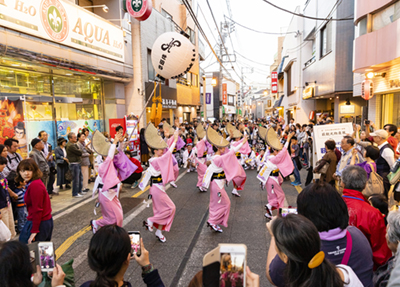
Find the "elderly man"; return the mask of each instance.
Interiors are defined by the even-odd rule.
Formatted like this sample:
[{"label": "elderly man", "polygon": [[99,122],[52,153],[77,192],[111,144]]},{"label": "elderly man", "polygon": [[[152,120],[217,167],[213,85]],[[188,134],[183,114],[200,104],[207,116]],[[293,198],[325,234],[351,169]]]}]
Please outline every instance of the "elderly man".
[{"label": "elderly man", "polygon": [[72,174],[73,182],[72,192],[72,196],[78,198],[84,196],[81,194],[83,182],[83,176],[81,171],[82,151],[77,144],[77,138],[76,134],[72,132],[68,134],[68,142],[66,146],[67,158],[70,164],[70,169]]},{"label": "elderly man", "polygon": [[37,138],[34,138],[31,142],[32,151],[29,153],[29,157],[33,159],[35,161],[43,175],[41,179],[47,189],[47,187],[49,177],[50,169],[45,156],[43,152],[44,146],[44,144],[42,140]]},{"label": "elderly man", "polygon": [[[342,193],[341,180],[342,175],[344,170],[349,166],[350,166],[350,162],[352,157],[352,151],[355,147],[355,141],[353,137],[349,136],[344,136],[344,137],[341,142],[341,147],[343,151],[343,153],[339,161],[338,162],[335,174],[333,175],[336,180],[336,186],[338,190]],[[362,162],[364,162],[364,158],[360,152],[358,152],[355,163],[358,164]]]},{"label": "elderly man", "polygon": [[377,173],[383,178],[383,182],[385,191],[385,196],[388,197],[388,193],[390,189],[390,184],[389,180],[387,176],[390,172],[391,168],[394,166],[395,162],[394,152],[392,146],[388,143],[387,138],[388,140],[389,135],[387,131],[381,129],[374,132],[369,135],[373,137],[374,142],[377,144],[380,151],[380,157],[375,161],[377,168]]},{"label": "elderly man", "polygon": [[374,270],[385,263],[392,255],[385,238],[386,231],[384,219],[380,211],[370,205],[368,201],[364,197],[362,193],[367,183],[367,174],[365,170],[358,166],[349,166],[343,174],[341,184],[344,189],[343,192],[343,198],[348,208],[349,220],[349,224],[356,227],[364,233],[370,244],[373,252]]}]

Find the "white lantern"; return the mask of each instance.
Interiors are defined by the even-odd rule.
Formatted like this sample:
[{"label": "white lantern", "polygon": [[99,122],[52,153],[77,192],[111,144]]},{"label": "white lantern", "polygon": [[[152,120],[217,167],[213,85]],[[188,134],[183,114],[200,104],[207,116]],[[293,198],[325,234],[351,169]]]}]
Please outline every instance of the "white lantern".
[{"label": "white lantern", "polygon": [[165,79],[175,79],[181,77],[191,69],[195,62],[197,54],[196,53],[195,46],[184,36],[175,32],[168,32],[159,36],[153,45],[151,57],[153,66],[158,75]]}]

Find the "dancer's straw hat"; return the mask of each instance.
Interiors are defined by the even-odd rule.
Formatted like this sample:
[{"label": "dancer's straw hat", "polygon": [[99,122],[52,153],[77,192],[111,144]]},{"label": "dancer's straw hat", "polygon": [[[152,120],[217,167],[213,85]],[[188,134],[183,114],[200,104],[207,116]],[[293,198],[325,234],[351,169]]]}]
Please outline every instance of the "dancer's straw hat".
[{"label": "dancer's straw hat", "polygon": [[282,150],[283,146],[279,139],[277,134],[275,130],[271,127],[267,129],[266,138],[267,145],[276,150]]},{"label": "dancer's straw hat", "polygon": [[149,123],[147,127],[146,128],[144,135],[147,145],[154,149],[163,149],[168,148],[168,145],[167,144],[160,135],[158,131],[152,123]]},{"label": "dancer's straw hat", "polygon": [[230,143],[220,135],[219,135],[217,131],[215,131],[212,127],[208,127],[206,133],[207,139],[212,145],[216,147],[221,148],[229,146]]}]

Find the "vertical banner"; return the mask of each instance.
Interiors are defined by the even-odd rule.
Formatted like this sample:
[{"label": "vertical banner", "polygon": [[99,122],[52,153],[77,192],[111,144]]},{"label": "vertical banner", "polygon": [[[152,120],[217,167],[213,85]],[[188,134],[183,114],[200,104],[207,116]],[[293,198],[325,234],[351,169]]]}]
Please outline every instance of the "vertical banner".
[{"label": "vertical banner", "polygon": [[227,105],[228,103],[227,88],[227,83],[223,83],[222,86],[222,92],[223,90],[222,97],[222,103],[223,105]]},{"label": "vertical banner", "polygon": [[[125,116],[125,121],[126,131],[128,135],[132,134],[132,136],[129,140],[129,149],[131,152],[132,156],[139,160],[140,162],[140,141],[139,132],[138,119],[136,116],[132,115],[129,115]],[[134,131],[132,130],[135,129]]]},{"label": "vertical banner", "polygon": [[211,104],[211,93],[206,93],[206,104]]},{"label": "vertical banner", "polygon": [[271,93],[277,93],[278,91],[278,77],[277,72],[272,72],[271,75]]},{"label": "vertical banner", "polygon": [[7,99],[0,101],[1,105],[0,110],[0,144],[4,144],[5,139],[13,138],[19,141],[17,153],[19,153],[25,159],[28,155],[28,147],[27,142],[26,129],[24,120],[24,116],[23,101],[19,100],[12,101]]}]

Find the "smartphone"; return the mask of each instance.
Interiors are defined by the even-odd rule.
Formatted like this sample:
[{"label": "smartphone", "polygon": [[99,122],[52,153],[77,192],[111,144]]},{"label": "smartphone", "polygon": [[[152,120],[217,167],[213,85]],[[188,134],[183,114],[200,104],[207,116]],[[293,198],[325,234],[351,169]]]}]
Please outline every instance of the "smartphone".
[{"label": "smartphone", "polygon": [[370,120],[365,120],[365,124],[368,125],[370,124]]},{"label": "smartphone", "polygon": [[37,255],[39,260],[39,264],[41,268],[42,272],[48,272],[53,271],[53,270],[55,266],[55,260],[54,247],[53,242],[39,242],[38,245],[38,253]]},{"label": "smartphone", "polygon": [[128,233],[130,238],[131,244],[131,255],[133,256],[135,253],[137,256],[141,256],[141,245],[140,241],[141,237],[140,231],[129,231]]},{"label": "smartphone", "polygon": [[232,286],[246,286],[246,265],[247,249],[246,245],[242,244],[219,244],[220,262],[220,270],[219,287]]},{"label": "smartphone", "polygon": [[290,207],[292,208],[286,207],[288,208],[279,208],[279,215],[280,213],[282,217],[288,216],[286,215],[291,214],[297,214],[298,212],[297,213],[297,208],[293,207],[294,208]]}]

